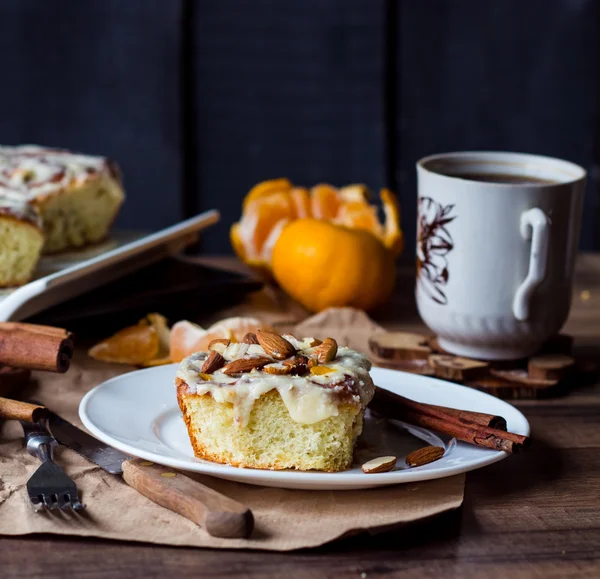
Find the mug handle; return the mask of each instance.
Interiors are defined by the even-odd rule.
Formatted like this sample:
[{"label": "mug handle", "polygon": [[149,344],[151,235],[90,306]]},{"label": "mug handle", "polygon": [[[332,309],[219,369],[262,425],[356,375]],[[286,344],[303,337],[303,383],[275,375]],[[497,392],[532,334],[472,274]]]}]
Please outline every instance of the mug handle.
[{"label": "mug handle", "polygon": [[531,244],[529,264],[529,268],[526,278],[517,289],[512,306],[514,317],[520,321],[528,320],[530,313],[530,302],[533,292],[545,278],[546,273],[550,233],[550,220],[540,208],[533,208],[521,214],[520,229],[521,236],[526,240],[531,239]]}]

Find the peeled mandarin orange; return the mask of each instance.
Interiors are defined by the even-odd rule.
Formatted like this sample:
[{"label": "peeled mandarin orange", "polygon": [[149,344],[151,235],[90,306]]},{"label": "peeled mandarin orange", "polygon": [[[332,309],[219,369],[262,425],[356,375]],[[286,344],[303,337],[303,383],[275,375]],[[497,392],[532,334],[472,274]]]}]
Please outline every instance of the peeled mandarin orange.
[{"label": "peeled mandarin orange", "polygon": [[329,307],[350,306],[370,310],[384,303],[390,297],[395,281],[395,267],[394,256],[374,234],[361,229],[354,229],[315,219],[301,219],[292,222],[283,229],[274,247],[272,257],[272,268],[275,279],[287,293],[311,311],[320,311]]},{"label": "peeled mandarin orange", "polygon": [[232,226],[230,233],[232,246],[241,260],[258,270],[268,278],[272,277],[271,272],[272,251],[282,232],[289,223],[299,219],[314,218],[355,229],[361,229],[372,233],[396,257],[403,249],[403,239],[399,221],[400,217],[398,204],[394,195],[386,189],[381,191],[381,198],[386,220],[380,221],[377,208],[369,203],[369,192],[365,185],[359,184],[348,185],[339,189],[324,183],[314,186],[310,191],[301,187],[295,187],[286,179],[276,179],[257,184],[246,196],[240,221]]}]

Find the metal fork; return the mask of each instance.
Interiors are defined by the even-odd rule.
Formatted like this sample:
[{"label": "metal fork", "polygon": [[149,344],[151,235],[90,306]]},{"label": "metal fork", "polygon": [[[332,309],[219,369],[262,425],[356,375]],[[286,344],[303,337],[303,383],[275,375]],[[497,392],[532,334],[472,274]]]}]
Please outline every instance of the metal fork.
[{"label": "metal fork", "polygon": [[53,461],[53,447],[58,444],[42,423],[30,423],[21,421],[25,436],[28,452],[39,459],[43,463],[30,478],[26,484],[29,497],[36,510],[46,507],[51,510],[59,508],[63,510],[72,509],[78,511],[86,508],[79,499],[76,483]]}]

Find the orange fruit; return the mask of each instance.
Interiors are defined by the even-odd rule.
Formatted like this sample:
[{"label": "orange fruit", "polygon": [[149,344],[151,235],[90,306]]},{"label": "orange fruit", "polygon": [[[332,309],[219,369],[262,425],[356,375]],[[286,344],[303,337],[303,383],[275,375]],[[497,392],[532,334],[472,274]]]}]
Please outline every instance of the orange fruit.
[{"label": "orange fruit", "polygon": [[338,189],[328,184],[318,184],[310,190],[292,185],[289,180],[283,178],[263,182],[258,184],[250,190],[243,203],[243,211],[240,220],[231,227],[230,234],[231,242],[235,252],[241,260],[260,271],[268,278],[272,276],[272,255],[273,249],[284,229],[291,223],[299,219],[313,218],[354,229],[361,229],[371,233],[395,256],[399,255],[403,248],[403,238],[400,226],[400,214],[396,198],[390,191],[383,189],[380,194],[385,218],[383,222],[379,219],[377,208],[369,203],[369,192],[365,185],[353,184]]},{"label": "orange fruit", "polygon": [[270,327],[264,324],[257,319],[248,317],[234,317],[222,320],[205,329],[198,325],[185,320],[175,323],[171,329],[170,340],[170,357],[173,362],[178,362],[195,352],[207,350],[210,342],[218,337],[240,342],[246,334],[250,332],[256,333],[258,329],[270,329]]},{"label": "orange fruit", "polygon": [[311,311],[320,311],[329,307],[350,306],[370,310],[382,304],[390,297],[395,281],[395,263],[394,254],[386,248],[380,239],[367,230],[347,227],[315,219],[299,219],[288,224],[281,232],[272,252],[272,271],[277,282],[287,293]]}]

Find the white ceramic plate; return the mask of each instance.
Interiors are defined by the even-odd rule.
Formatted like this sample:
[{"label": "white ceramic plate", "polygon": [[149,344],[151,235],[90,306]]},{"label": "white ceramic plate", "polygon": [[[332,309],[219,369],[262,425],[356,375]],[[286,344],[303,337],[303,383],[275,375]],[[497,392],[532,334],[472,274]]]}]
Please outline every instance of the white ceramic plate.
[{"label": "white ceramic plate", "polygon": [[[400,423],[367,417],[364,435],[361,440],[352,469],[338,473],[330,473],[244,469],[202,460],[194,457],[185,426],[178,407],[173,384],[177,366],[173,364],[128,373],[104,382],[86,394],[80,405],[79,412],[84,425],[102,441],[129,454],[175,468],[202,473],[225,479],[258,485],[312,490],[358,489],[446,477],[479,468],[506,458],[508,454],[442,438],[424,429],[409,427],[410,432]],[[439,380],[387,369],[374,368],[371,373],[376,385],[419,401],[504,416],[510,431],[525,435],[529,434],[529,424],[521,412],[505,402],[470,388]],[[447,451],[442,459],[418,468],[403,467],[406,454],[424,445],[423,440],[428,444],[443,445]],[[385,455],[398,456],[397,469],[387,473],[363,474],[359,466],[367,459]]]}]

